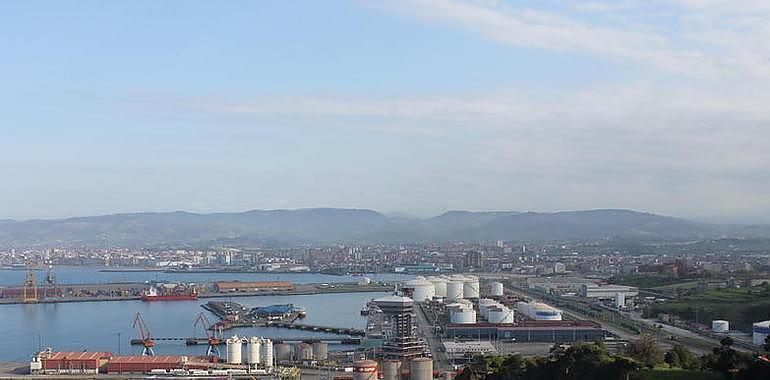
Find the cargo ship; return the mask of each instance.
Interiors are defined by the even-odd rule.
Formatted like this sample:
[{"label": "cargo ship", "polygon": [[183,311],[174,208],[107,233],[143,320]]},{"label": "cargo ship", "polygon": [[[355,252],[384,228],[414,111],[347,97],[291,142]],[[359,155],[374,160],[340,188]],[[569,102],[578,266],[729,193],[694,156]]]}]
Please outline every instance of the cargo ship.
[{"label": "cargo ship", "polygon": [[159,288],[153,286],[141,296],[142,301],[152,302],[155,301],[181,301],[198,300],[198,295],[195,288],[185,288],[179,287],[167,292],[159,291]]}]

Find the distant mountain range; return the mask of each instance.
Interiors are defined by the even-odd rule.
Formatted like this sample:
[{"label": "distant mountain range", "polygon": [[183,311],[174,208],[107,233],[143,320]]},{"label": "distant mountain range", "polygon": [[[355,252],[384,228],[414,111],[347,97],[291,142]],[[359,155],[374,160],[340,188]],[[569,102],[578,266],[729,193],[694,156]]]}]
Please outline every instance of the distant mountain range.
[{"label": "distant mountain range", "polygon": [[184,212],[122,214],[49,220],[32,220],[26,221],[0,220],[0,247],[27,246],[102,246],[106,245],[128,247],[205,247],[223,245],[254,245],[281,246],[338,242],[355,243],[443,242],[460,241],[473,242],[503,240],[545,241],[562,240],[592,240],[610,238],[624,238],[646,240],[730,237],[770,237],[770,226],[733,226],[702,223],[683,219],[627,210],[611,209],[546,213],[505,211],[489,212],[450,211],[432,218],[414,218],[397,215],[387,216],[372,210],[362,209],[315,208],[290,210],[255,210],[237,213],[222,213],[200,214]]}]

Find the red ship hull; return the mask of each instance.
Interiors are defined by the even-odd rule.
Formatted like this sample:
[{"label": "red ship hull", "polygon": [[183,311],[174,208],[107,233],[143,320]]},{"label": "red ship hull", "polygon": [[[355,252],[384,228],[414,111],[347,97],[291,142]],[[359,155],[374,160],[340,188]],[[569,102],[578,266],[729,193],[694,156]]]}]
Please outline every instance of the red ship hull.
[{"label": "red ship hull", "polygon": [[141,299],[148,302],[161,301],[183,301],[196,300],[198,299],[197,295],[193,294],[191,295],[143,295]]}]

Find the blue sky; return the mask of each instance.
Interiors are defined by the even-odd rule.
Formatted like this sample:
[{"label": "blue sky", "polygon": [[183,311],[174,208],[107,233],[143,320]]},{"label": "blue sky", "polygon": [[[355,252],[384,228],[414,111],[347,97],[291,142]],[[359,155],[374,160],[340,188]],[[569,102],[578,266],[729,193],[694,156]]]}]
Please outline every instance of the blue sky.
[{"label": "blue sky", "polygon": [[256,208],[357,207],[431,215],[449,209],[558,210],[592,208],[630,208],[690,217],[753,221],[770,216],[770,130],[770,1],[724,0],[579,1],[344,0],[338,1],[4,1],[0,4],[0,159],[4,180],[0,192],[0,218],[43,218],[139,211],[236,211]]}]

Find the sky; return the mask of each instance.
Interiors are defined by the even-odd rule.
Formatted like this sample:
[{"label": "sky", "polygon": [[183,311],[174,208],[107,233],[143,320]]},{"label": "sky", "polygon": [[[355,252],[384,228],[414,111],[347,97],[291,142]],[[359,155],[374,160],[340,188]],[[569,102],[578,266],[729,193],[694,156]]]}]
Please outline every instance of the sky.
[{"label": "sky", "polygon": [[426,216],[453,209],[543,211],[603,208],[626,208],[712,221],[770,222],[770,0],[520,1],[473,0],[111,1],[59,1],[5,0],[0,5],[0,219],[54,218],[124,212],[181,210],[203,212],[315,207],[356,207]]}]

